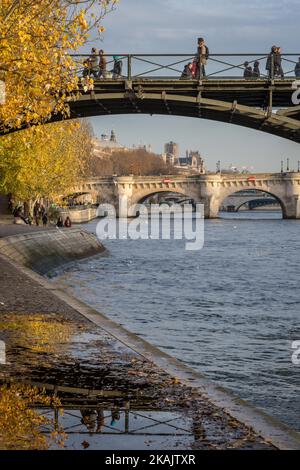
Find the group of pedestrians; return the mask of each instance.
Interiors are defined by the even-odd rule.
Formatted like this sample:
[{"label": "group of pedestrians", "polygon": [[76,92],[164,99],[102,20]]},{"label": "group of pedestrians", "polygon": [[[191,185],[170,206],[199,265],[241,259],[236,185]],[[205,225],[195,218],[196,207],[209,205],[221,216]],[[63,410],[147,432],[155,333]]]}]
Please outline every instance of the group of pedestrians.
[{"label": "group of pedestrians", "polygon": [[98,78],[112,78],[116,79],[122,77],[122,68],[123,64],[120,56],[113,56],[113,67],[110,71],[107,69],[108,63],[104,52],[102,49],[98,52],[96,48],[93,47],[90,55],[84,63],[83,78],[89,77]]},{"label": "group of pedestrians", "polygon": [[[113,68],[109,71],[107,68],[108,64],[106,56],[103,49],[98,51],[93,47],[90,55],[84,63],[83,76],[83,81],[93,78],[111,78],[116,79],[122,77],[122,69],[123,65],[121,56],[113,56]],[[183,79],[195,79],[199,80],[206,77],[206,66],[209,59],[209,49],[204,38],[200,37],[197,41],[197,50],[193,60],[185,65],[181,77]],[[282,56],[280,46],[273,45],[267,58],[266,67],[268,78],[284,78],[284,73],[282,65]],[[243,66],[236,66],[244,70],[243,75],[245,79],[257,79],[261,77],[260,66],[260,62],[257,60],[253,62],[244,62]],[[295,77],[300,78],[300,57],[295,66]],[[87,89],[93,88],[93,84],[85,83]]]},{"label": "group of pedestrians", "polygon": [[[14,217],[14,223],[19,224],[23,224],[32,225],[33,223],[37,226],[43,225],[43,227],[47,227],[49,220],[48,215],[46,209],[44,205],[37,201],[33,207],[33,214],[32,212],[33,217],[19,204],[14,207],[12,201],[10,201],[9,207]],[[69,216],[67,216],[64,221],[62,217],[63,216],[59,216],[55,225],[58,229],[63,227],[68,228],[72,227],[72,222]]]},{"label": "group of pedestrians", "polygon": [[260,78],[261,75],[260,70],[260,65],[259,61],[255,61],[253,65],[253,69],[252,67],[248,61],[247,60],[244,64],[244,78],[248,79],[251,78],[256,78],[254,79]]}]

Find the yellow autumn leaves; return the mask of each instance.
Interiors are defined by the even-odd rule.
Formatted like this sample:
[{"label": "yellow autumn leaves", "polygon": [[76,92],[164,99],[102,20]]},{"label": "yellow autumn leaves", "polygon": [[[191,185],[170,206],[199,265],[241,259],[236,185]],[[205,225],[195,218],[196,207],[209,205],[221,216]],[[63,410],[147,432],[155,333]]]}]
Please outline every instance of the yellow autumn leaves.
[{"label": "yellow autumn leaves", "polygon": [[77,65],[70,54],[84,44],[91,30],[97,30],[103,33],[102,19],[117,4],[116,0],[47,0],[22,0],[21,2],[13,0],[2,0],[0,4],[0,80],[5,83],[6,91],[6,99],[4,104],[0,104],[0,132],[6,131],[16,127],[24,127],[46,121],[54,113],[58,113],[68,117],[68,107],[65,101],[65,95],[73,92],[77,89],[78,81],[76,74]]},{"label": "yellow autumn leaves", "polygon": [[11,194],[21,201],[32,201],[45,197],[59,202],[61,196],[67,194],[70,188],[84,175],[92,150],[92,130],[87,122],[67,121],[43,126],[38,126],[2,137],[0,141],[0,193]]}]

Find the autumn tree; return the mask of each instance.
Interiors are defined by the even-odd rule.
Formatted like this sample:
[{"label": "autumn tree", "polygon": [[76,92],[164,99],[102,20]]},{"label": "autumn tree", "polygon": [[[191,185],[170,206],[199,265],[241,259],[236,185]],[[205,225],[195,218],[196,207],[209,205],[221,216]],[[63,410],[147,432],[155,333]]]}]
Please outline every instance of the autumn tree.
[{"label": "autumn tree", "polygon": [[33,203],[36,199],[47,198],[58,202],[61,197],[85,175],[87,167],[92,151],[92,140],[93,136],[91,126],[85,121],[66,121],[43,126],[38,126],[5,136],[0,139],[0,192],[12,195],[19,200]]},{"label": "autumn tree", "polygon": [[92,176],[106,176],[114,174],[120,176],[129,175],[129,174],[146,176],[149,175],[164,175],[177,173],[177,169],[174,166],[166,164],[160,156],[142,149],[134,149],[127,151],[115,151],[109,156],[102,158],[93,157],[89,161],[89,171]]},{"label": "autumn tree", "polygon": [[87,40],[91,31],[103,32],[102,19],[111,10],[115,7],[119,0],[1,0],[0,5],[0,80],[5,83],[6,97],[4,104],[0,104],[0,133],[15,128],[19,128],[45,121],[56,112],[68,116],[68,107],[64,98],[77,90],[78,80],[76,74],[78,67],[76,60],[71,54],[78,50]]}]

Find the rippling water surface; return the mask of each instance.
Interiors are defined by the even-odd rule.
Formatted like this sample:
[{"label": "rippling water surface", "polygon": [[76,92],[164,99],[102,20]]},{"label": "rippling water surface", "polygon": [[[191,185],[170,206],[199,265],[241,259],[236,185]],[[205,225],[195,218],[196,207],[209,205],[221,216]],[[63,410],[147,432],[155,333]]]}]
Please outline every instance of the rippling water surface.
[{"label": "rippling water surface", "polygon": [[[74,265],[58,279],[68,285],[73,294],[168,353],[180,359],[202,373],[300,431],[300,367],[292,364],[291,341],[300,340],[300,285],[299,278],[300,256],[300,221],[284,221],[278,212],[253,212],[236,214],[221,219],[205,221],[205,247],[200,251],[186,251],[184,241],[149,241],[113,240],[104,242],[110,253],[110,257],[85,260]],[[95,231],[96,222],[84,226],[91,231]]]}]

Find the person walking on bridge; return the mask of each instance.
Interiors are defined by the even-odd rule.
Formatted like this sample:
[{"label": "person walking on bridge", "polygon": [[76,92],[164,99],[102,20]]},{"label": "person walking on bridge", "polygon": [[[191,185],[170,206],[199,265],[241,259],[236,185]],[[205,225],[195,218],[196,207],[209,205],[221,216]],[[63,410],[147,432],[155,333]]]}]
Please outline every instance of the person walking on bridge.
[{"label": "person walking on bridge", "polygon": [[281,48],[279,47],[277,47],[275,53],[274,59],[275,69],[275,76],[282,77],[280,78],[284,79],[284,74],[282,66]]},{"label": "person walking on bridge", "polygon": [[205,42],[204,38],[198,38],[197,59],[197,77],[195,78],[200,79],[206,77],[206,72],[205,67],[207,63],[207,61],[209,57],[209,50]]},{"label": "person walking on bridge", "polygon": [[120,57],[118,56],[113,56],[114,61],[114,65],[112,73],[113,73],[113,78],[116,79],[120,78],[122,74],[122,61]]},{"label": "person walking on bridge", "polygon": [[266,69],[268,72],[269,78],[273,78],[275,74],[275,55],[277,48],[278,47],[274,45],[273,47],[272,45],[271,51],[267,58]]},{"label": "person walking on bridge", "polygon": [[105,56],[104,51],[101,49],[99,52],[99,78],[106,78],[107,66],[107,60]]},{"label": "person walking on bridge", "polygon": [[253,73],[252,66],[248,64],[250,63],[247,61],[245,62],[244,63],[244,78],[249,79],[247,78],[251,78],[253,77]]},{"label": "person walking on bridge", "polygon": [[260,65],[259,61],[255,61],[254,63],[253,70],[253,78],[257,78],[256,79],[260,78]]},{"label": "person walking on bridge", "polygon": [[300,56],[298,60],[298,61],[295,66],[295,74],[296,78],[300,78]]}]

